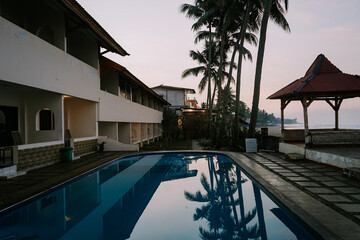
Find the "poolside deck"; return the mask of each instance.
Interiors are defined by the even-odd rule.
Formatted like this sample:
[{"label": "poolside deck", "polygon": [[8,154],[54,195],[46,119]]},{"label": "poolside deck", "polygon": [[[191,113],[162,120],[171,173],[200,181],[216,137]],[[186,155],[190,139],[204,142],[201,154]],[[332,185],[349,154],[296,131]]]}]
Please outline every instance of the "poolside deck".
[{"label": "poolside deck", "polygon": [[120,157],[135,153],[133,152],[106,152],[102,153],[94,153],[83,157],[77,160],[70,162],[62,162],[49,166],[33,170],[28,172],[24,175],[9,179],[8,180],[4,179],[0,180],[0,211],[1,211],[15,204],[42,193],[47,190],[55,187],[65,182],[70,181],[75,178]]},{"label": "poolside deck", "polygon": [[[298,216],[298,220],[316,230],[320,239],[360,239],[360,182],[343,177],[340,170],[317,164],[311,161],[288,162],[284,160],[284,155],[280,153],[253,153],[249,154],[243,153],[225,152],[230,156],[263,187],[291,212]],[[106,152],[89,155],[73,162],[64,162],[28,172],[26,175],[7,180],[0,180],[0,211],[14,204],[28,199],[60,184],[101,166],[119,157],[134,153],[118,152]],[[194,144],[192,149],[199,149],[199,146]]]},{"label": "poolside deck", "polygon": [[342,171],[325,165],[321,165],[311,161],[305,160],[293,162],[286,161],[283,154],[279,153],[264,153],[244,154],[232,152],[228,154],[265,189],[278,201],[297,217],[297,220],[310,227],[315,230],[318,235],[319,239],[360,239],[360,182],[342,176]]}]

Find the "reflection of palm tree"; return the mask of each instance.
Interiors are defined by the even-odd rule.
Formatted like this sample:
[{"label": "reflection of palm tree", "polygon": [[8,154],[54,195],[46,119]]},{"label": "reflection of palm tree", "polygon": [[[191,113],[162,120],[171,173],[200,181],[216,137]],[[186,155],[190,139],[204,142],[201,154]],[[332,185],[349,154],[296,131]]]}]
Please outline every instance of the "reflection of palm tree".
[{"label": "reflection of palm tree", "polygon": [[265,224],[263,208],[262,203],[260,189],[258,186],[253,183],[253,187],[254,195],[255,199],[256,207],[258,214],[259,229],[261,234],[261,239],[263,240],[267,240],[267,236]]},{"label": "reflection of palm tree", "polygon": [[193,216],[194,221],[204,218],[204,219],[208,220],[210,230],[212,230],[216,233],[221,227],[220,217],[221,209],[221,204],[220,197],[216,188],[210,188],[210,186],[205,175],[202,173],[200,181],[202,185],[206,192],[206,194],[202,194],[199,190],[195,194],[185,191],[185,198],[191,201],[197,202],[201,202],[208,203],[197,209]]},{"label": "reflection of palm tree", "polygon": [[[191,201],[207,203],[206,204],[196,209],[193,217],[194,221],[201,219],[206,219],[208,222],[209,230],[199,227],[200,234],[203,239],[243,239],[256,238],[260,236],[258,227],[256,224],[250,227],[246,227],[255,217],[257,212],[255,207],[245,215],[241,188],[241,184],[245,182],[241,177],[239,169],[235,174],[233,165],[229,162],[223,161],[225,162],[220,161],[216,169],[213,161],[213,157],[208,157],[208,165],[210,180],[210,184],[204,173],[202,173],[200,181],[206,193],[202,193],[199,189],[196,193],[192,193],[185,191],[185,198]],[[235,199],[236,191],[239,195],[239,199]],[[237,207],[240,208],[240,217],[239,219]]]}]

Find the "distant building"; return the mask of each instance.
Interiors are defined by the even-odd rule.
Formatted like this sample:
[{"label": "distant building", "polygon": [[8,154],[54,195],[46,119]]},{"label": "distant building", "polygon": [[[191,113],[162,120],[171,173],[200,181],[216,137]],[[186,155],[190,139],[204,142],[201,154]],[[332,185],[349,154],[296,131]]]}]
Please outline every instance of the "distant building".
[{"label": "distant building", "polygon": [[194,89],[188,88],[169,86],[164,85],[161,85],[151,88],[159,95],[164,98],[167,102],[171,104],[171,106],[170,107],[179,111],[183,108],[191,108],[195,109],[198,108],[197,103],[198,105],[197,101],[193,95],[193,97],[187,96],[190,94],[194,94],[196,93]]},{"label": "distant building", "polygon": [[61,160],[61,150],[65,141],[73,147],[75,157],[96,151],[98,142],[106,141],[105,150],[135,150],[145,141],[149,141],[161,135],[162,108],[168,103],[123,67],[102,56],[105,52],[112,52],[124,56],[129,54],[74,0],[36,0],[32,1],[20,0],[18,1],[0,1],[0,8],[0,154],[0,163],[15,165],[21,170],[27,170],[55,163]]}]

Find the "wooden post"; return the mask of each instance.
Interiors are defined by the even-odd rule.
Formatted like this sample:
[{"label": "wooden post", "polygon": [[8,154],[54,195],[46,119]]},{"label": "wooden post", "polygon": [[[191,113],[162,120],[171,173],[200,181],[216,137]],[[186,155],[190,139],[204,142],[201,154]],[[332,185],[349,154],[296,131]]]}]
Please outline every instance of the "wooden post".
[{"label": "wooden post", "polygon": [[338,130],[339,128],[338,112],[339,109],[335,109],[335,130]]},{"label": "wooden post", "polygon": [[281,133],[283,133],[284,129],[284,114],[285,104],[285,100],[283,99],[281,99]]},{"label": "wooden post", "polygon": [[336,99],[335,102],[335,130],[338,130],[339,128],[339,121],[338,112],[341,104],[343,100],[344,99]]},{"label": "wooden post", "polygon": [[305,144],[307,147],[310,143],[309,129],[308,120],[308,114],[307,110],[308,106],[306,97],[307,96],[303,97],[301,102],[302,102],[303,107],[304,121],[304,130],[305,140]]},{"label": "wooden post", "polygon": [[341,104],[343,100],[342,98],[338,98],[336,97],[334,101],[334,105],[328,98],[326,101],[333,109],[335,112],[335,129],[333,130],[338,130],[339,128],[339,123],[338,112]]},{"label": "wooden post", "polygon": [[285,137],[284,132],[285,128],[284,130],[284,110],[286,107],[291,101],[292,100],[289,100],[281,99],[281,134],[283,138]]}]

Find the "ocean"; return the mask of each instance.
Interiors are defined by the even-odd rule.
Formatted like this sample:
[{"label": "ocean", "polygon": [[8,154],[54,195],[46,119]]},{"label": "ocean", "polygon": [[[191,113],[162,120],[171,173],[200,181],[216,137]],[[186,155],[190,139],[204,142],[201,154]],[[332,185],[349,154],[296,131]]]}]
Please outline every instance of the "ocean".
[{"label": "ocean", "polygon": [[[309,123],[309,128],[312,129],[331,129],[335,127],[335,125],[333,124],[313,124]],[[339,124],[339,128],[342,129],[360,129],[360,124]],[[302,129],[304,128],[304,124],[302,123],[297,123],[295,124],[285,124],[285,129]]]}]

